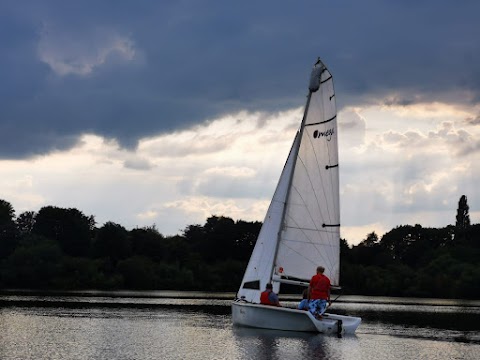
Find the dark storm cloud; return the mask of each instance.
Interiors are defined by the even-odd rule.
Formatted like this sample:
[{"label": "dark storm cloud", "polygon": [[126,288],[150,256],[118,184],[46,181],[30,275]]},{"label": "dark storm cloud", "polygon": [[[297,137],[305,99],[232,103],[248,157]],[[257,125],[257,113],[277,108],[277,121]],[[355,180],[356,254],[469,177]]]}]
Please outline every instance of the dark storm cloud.
[{"label": "dark storm cloud", "polygon": [[94,133],[118,140],[123,146],[132,147],[140,137],[180,128],[235,110],[278,110],[303,105],[310,68],[317,54],[322,57],[335,75],[339,106],[352,105],[393,94],[389,101],[405,105],[421,99],[435,99],[455,89],[469,91],[470,99],[479,100],[480,27],[477,18],[480,8],[479,2],[421,1],[390,2],[378,1],[268,1],[264,2],[184,1],[148,2],[126,1],[39,2],[33,1],[3,1],[0,6],[0,158],[19,158],[74,146],[81,133]]}]

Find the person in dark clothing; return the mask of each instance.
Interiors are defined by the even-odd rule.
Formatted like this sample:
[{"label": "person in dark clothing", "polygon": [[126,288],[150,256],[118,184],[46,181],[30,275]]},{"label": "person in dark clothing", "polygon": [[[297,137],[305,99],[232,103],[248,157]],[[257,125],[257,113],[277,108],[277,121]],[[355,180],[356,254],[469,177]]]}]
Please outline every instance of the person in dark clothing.
[{"label": "person in dark clothing", "polygon": [[280,306],[279,299],[277,295],[273,290],[273,287],[271,283],[266,284],[266,290],[261,293],[260,299],[260,303],[265,305]]}]

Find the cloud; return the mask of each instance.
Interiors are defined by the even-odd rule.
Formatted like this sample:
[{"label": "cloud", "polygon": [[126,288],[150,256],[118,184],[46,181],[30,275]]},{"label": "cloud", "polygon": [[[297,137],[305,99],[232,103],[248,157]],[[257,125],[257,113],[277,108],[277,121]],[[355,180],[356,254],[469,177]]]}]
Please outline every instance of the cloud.
[{"label": "cloud", "polygon": [[[122,1],[43,2],[0,2],[0,157],[0,197],[11,200],[17,210],[36,210],[46,204],[78,208],[97,217],[99,222],[111,220],[129,227],[156,224],[161,232],[175,233],[189,223],[201,223],[212,214],[262,220],[302,115],[310,69],[319,54],[334,76],[338,108],[343,227],[360,240],[364,230],[381,232],[409,221],[438,227],[450,223],[460,195],[467,194],[475,214],[479,158],[480,58],[478,15],[480,2],[425,1],[414,3],[347,2],[342,6],[326,2],[319,16],[317,1],[307,0],[300,5],[284,0],[254,4],[246,2],[234,4],[209,1],[200,3],[192,1],[135,3]],[[373,16],[357,16],[364,10]]]},{"label": "cloud", "polygon": [[131,157],[131,158],[125,160],[123,165],[127,168],[138,170],[148,170],[152,168],[152,164],[151,163],[148,159],[144,159],[135,157]]},{"label": "cloud", "polygon": [[39,59],[50,66],[50,68],[59,76],[74,75],[85,76],[89,75],[97,68],[101,66],[106,66],[108,61],[112,62],[118,59],[128,61],[135,59],[136,51],[133,42],[128,36],[124,36],[115,33],[115,31],[101,28],[93,30],[86,28],[80,33],[76,32],[69,33],[54,26],[45,25],[40,34],[38,49]]},{"label": "cloud", "polygon": [[442,154],[446,156],[462,157],[471,153],[478,151],[479,144],[471,133],[463,129],[456,129],[452,122],[443,122],[434,130],[430,130],[426,135],[419,131],[409,131],[402,133],[391,130],[381,135],[380,140],[385,146],[390,146],[402,151],[404,151],[408,154],[413,149],[437,155]]},{"label": "cloud", "polygon": [[[421,224],[425,226],[445,226],[454,222],[454,217],[459,197],[463,194],[467,194],[471,203],[478,201],[473,185],[475,176],[479,175],[474,164],[480,160],[476,147],[479,134],[477,127],[466,127],[464,119],[475,112],[475,108],[469,108],[462,105],[455,107],[448,104],[435,102],[401,106],[397,105],[385,107],[383,105],[359,107],[354,110],[365,122],[365,132],[359,131],[361,142],[343,141],[357,132],[349,133],[349,127],[340,128],[340,148],[342,229],[345,228],[345,235],[351,235],[362,230],[375,231],[380,235],[390,228],[403,224]],[[360,241],[366,233],[361,233],[355,237]]]},{"label": "cloud", "polygon": [[[41,206],[52,205],[77,208],[89,215],[95,215],[98,223],[112,221],[130,228],[155,224],[161,233],[174,235],[190,224],[201,224],[211,215],[221,215],[249,221],[262,221],[279,177],[301,116],[301,109],[295,108],[284,112],[239,112],[212,119],[184,130],[142,139],[136,149],[123,149],[117,141],[86,133],[71,150],[58,150],[45,156],[22,160],[0,162],[4,175],[0,183],[0,197],[12,202],[17,212],[28,210],[38,211]],[[467,193],[470,203],[480,202],[476,195],[476,180],[480,174],[474,165],[480,158],[477,152],[459,152],[465,138],[472,142],[479,134],[476,128],[458,128],[465,118],[463,112],[454,112],[450,122],[445,122],[443,112],[435,112],[435,121],[414,107],[407,106],[399,117],[398,109],[366,106],[340,112],[340,145],[342,236],[352,243],[360,241],[372,230],[379,235],[398,225],[419,223],[425,226],[445,226],[452,223],[459,196]],[[392,130],[402,128],[406,118],[410,123],[404,131]],[[195,149],[189,150],[190,143]]]},{"label": "cloud", "polygon": [[[41,206],[51,205],[77,208],[89,215],[95,215],[99,224],[111,221],[130,227],[158,224],[159,231],[172,235],[190,223],[202,222],[214,213],[246,220],[257,220],[263,217],[295,133],[292,122],[297,122],[300,117],[299,110],[295,109],[284,113],[239,113],[212,120],[192,128],[142,140],[137,149],[124,149],[116,141],[89,134],[83,135],[74,148],[67,150],[58,150],[46,156],[33,158],[29,160],[1,161],[0,166],[5,172],[0,194],[0,198],[11,200],[15,208],[38,211]],[[192,138],[202,139],[195,151],[185,151]],[[19,197],[16,193],[31,194]],[[181,157],[169,155],[182,153]]]},{"label": "cloud", "polygon": [[258,221],[259,219],[263,219],[268,207],[269,201],[267,200],[252,202],[251,201],[239,202],[235,200],[226,198],[222,200],[217,199],[217,200],[207,197],[189,197],[175,201],[165,204],[165,208],[169,210],[179,210],[183,213],[190,214],[190,215],[194,214],[195,218],[203,220],[213,215],[225,215],[235,219],[241,219],[247,221]]},{"label": "cloud", "polygon": [[[0,70],[0,158],[22,158],[72,148],[83,134],[92,133],[108,139],[116,139],[122,148],[134,149],[139,140],[189,128],[204,121],[245,110],[249,112],[267,112],[284,111],[303,104],[310,67],[317,55],[321,55],[334,75],[340,108],[367,104],[406,105],[436,101],[469,104],[478,103],[480,86],[478,68],[480,53],[477,43],[479,32],[476,18],[480,5],[474,2],[452,5],[448,2],[428,1],[417,4],[381,4],[369,1],[359,4],[353,1],[342,7],[324,3],[322,21],[318,22],[317,2],[308,1],[299,6],[289,1],[279,1],[256,4],[254,12],[248,2],[232,6],[209,1],[201,4],[192,1],[151,3],[140,6],[127,2],[96,2],[87,0],[73,6],[50,1],[5,2],[1,4],[2,28]],[[365,9],[376,15],[368,19],[357,15]]]},{"label": "cloud", "polygon": [[342,134],[342,139],[347,147],[354,147],[359,146],[363,144],[365,140],[366,123],[364,118],[353,108],[346,108],[338,114],[338,125],[339,129]]},{"label": "cloud", "polygon": [[466,123],[470,125],[479,125],[480,123],[480,115],[475,116],[477,117],[473,117],[467,118],[465,119]]}]

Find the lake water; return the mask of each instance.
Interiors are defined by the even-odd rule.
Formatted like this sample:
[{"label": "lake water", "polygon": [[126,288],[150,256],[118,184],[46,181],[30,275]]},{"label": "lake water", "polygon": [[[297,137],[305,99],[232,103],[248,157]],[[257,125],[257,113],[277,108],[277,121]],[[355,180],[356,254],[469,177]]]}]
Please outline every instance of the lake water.
[{"label": "lake water", "polygon": [[[91,292],[60,294],[0,293],[0,360],[22,359],[225,359],[372,359],[480,359],[480,301],[467,301],[344,296],[335,303],[331,310],[362,317],[363,321],[355,336],[338,337],[315,334],[241,328],[232,326],[230,311],[230,300],[234,294],[159,291],[155,292]],[[296,301],[282,301],[286,305],[296,305]]]}]

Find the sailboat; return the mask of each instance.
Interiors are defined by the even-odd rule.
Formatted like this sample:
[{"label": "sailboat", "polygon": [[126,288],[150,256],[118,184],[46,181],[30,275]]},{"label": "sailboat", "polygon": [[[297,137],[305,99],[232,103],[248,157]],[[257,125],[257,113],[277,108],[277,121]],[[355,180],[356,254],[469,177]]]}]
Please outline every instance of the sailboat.
[{"label": "sailboat", "polygon": [[279,307],[260,304],[260,295],[268,283],[273,284],[273,292],[280,293],[281,284],[291,284],[307,287],[318,265],[325,267],[325,275],[330,279],[333,288],[339,287],[340,269],[340,227],[337,119],[334,88],[332,75],[319,58],[314,65],[310,78],[308,96],[301,125],[296,135],[266,215],[239,289],[235,299],[232,303],[232,318],[234,325],[270,329],[342,334],[355,332],[362,318],[328,313],[324,313],[322,319],[317,319],[308,311],[285,307]]}]

